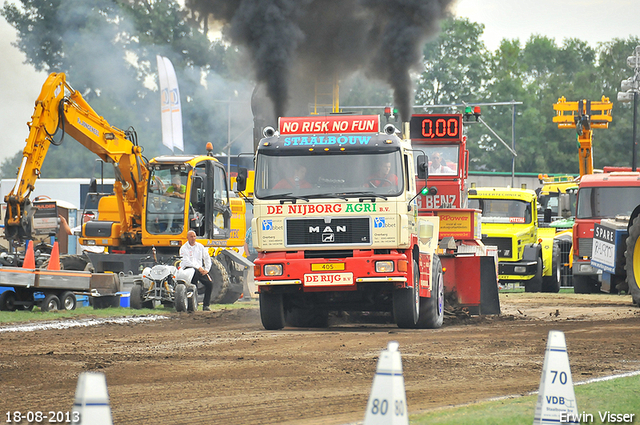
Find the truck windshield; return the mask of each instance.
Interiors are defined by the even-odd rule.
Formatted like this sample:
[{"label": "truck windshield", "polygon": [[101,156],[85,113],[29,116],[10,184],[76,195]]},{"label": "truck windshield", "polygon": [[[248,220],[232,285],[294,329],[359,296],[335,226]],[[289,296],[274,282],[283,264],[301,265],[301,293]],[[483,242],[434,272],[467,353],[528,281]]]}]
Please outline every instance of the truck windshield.
[{"label": "truck windshield", "polygon": [[[552,192],[545,195],[540,195],[538,199],[539,201],[539,209],[541,216],[546,209],[550,209],[553,217],[560,217],[561,215],[559,208],[559,192]],[[576,202],[576,190],[568,192],[569,196],[571,212],[571,216],[575,216]]]},{"label": "truck windshield", "polygon": [[529,224],[532,220],[531,205],[527,202],[516,200],[484,199],[468,199],[468,207],[482,210],[482,223],[499,223],[522,224]]},{"label": "truck windshield", "polygon": [[184,223],[184,207],[186,195],[186,187],[187,175],[178,171],[167,168],[158,169],[152,170],[149,181],[149,186],[146,210],[146,229],[151,234],[182,234]]},{"label": "truck windshield", "polygon": [[404,176],[400,151],[361,154],[330,153],[278,156],[259,153],[256,163],[255,182],[254,190],[257,198],[299,197],[307,199],[311,198],[360,196],[366,195],[387,197],[400,195],[404,189]]},{"label": "truck windshield", "polygon": [[578,191],[577,218],[582,219],[613,218],[617,215],[623,215],[630,216],[637,204],[637,200],[640,199],[640,187],[583,187]]}]

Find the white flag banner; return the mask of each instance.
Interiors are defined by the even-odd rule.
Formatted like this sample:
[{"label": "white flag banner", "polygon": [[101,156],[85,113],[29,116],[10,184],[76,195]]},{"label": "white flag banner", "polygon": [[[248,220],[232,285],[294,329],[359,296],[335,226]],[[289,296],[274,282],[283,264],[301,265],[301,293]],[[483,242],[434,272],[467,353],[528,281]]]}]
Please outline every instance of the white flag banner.
[{"label": "white flag banner", "polygon": [[163,57],[156,55],[157,62],[161,97],[161,117],[162,139],[163,144],[173,151],[174,146],[172,128],[171,111],[169,87],[169,81]]},{"label": "white flag banner", "polygon": [[163,57],[165,67],[168,79],[169,99],[170,104],[173,147],[177,148],[184,152],[182,118],[180,96],[176,74],[173,66],[169,58]]}]

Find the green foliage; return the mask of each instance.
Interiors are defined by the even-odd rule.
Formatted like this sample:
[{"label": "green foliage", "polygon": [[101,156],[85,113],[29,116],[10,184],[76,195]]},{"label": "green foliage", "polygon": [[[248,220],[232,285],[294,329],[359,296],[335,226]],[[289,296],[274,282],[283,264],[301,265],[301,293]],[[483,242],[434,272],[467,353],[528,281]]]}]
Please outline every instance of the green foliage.
[{"label": "green foliage", "polygon": [[[240,63],[238,49],[230,48],[219,41],[210,41],[204,31],[185,9],[175,0],[148,1],[140,0],[100,0],[93,2],[78,0],[20,0],[19,4],[5,2],[0,14],[18,30],[17,47],[26,54],[26,62],[45,72],[65,72],[69,83],[82,94],[95,111],[112,125],[124,130],[132,128],[137,131],[139,144],[146,148],[145,155],[149,157],[170,153],[161,143],[160,106],[156,66],[156,55],[166,56],[173,62],[180,85],[183,119],[185,154],[204,153],[205,143],[212,142],[217,152],[228,142],[227,107],[214,100],[246,100],[246,108],[231,123],[231,136],[235,135],[251,124],[251,114],[246,112],[252,88],[247,73]],[[93,169],[95,156],[70,139],[67,144],[49,152],[42,171],[43,177],[86,177]],[[3,161],[0,169],[3,178],[14,178],[22,154]],[[244,145],[250,145],[251,132],[245,132]],[[242,142],[234,146],[236,151],[241,150]]]}]

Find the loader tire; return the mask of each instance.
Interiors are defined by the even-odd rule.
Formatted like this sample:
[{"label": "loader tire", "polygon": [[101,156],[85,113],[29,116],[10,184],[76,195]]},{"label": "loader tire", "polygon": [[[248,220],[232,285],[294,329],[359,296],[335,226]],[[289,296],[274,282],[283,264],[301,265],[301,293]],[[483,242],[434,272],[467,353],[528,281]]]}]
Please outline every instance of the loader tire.
[{"label": "loader tire", "polygon": [[542,292],[551,293],[558,293],[560,288],[561,272],[561,258],[560,247],[558,243],[554,243],[553,247],[552,260],[552,274],[549,276],[544,276],[542,282]]},{"label": "loader tire", "polygon": [[282,294],[267,292],[261,292],[259,296],[260,312],[261,321],[265,330],[277,330],[282,329],[285,325],[285,320],[283,296]]},{"label": "loader tire", "polygon": [[230,286],[230,280],[228,272],[221,262],[216,258],[212,258],[212,263],[209,274],[213,282],[213,287],[211,293],[211,303],[216,304],[220,304],[227,294]]},{"label": "loader tire", "polygon": [[[434,329],[442,327],[444,316],[444,289],[442,265],[438,256],[434,255],[432,260],[431,289],[431,298],[420,298],[420,309],[418,321],[415,327],[422,329]],[[414,260],[414,275],[419,272],[418,264]],[[416,278],[419,280],[419,276]]]},{"label": "loader tire", "polygon": [[640,216],[637,216],[633,221],[629,229],[629,235],[626,242],[627,246],[625,254],[626,263],[625,267],[627,278],[628,289],[633,301],[636,305],[640,306],[640,246],[637,245],[640,240]]},{"label": "loader tire", "polygon": [[[65,270],[84,271],[89,263],[88,259],[80,255],[60,255],[60,269]],[[46,269],[49,265],[50,259],[46,259],[39,268]]]}]

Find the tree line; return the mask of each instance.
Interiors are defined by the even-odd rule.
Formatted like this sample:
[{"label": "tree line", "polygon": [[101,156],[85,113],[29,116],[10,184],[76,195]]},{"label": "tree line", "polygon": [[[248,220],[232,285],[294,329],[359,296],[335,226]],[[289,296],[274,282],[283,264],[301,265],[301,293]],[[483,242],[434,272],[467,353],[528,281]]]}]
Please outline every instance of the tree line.
[{"label": "tree line", "polygon": [[[81,92],[90,105],[111,124],[122,129],[134,128],[148,158],[171,152],[161,144],[160,103],[155,56],[167,56],[175,67],[180,86],[186,154],[205,153],[204,147],[209,141],[220,154],[231,141],[231,154],[252,150],[252,122],[251,99],[255,85],[255,79],[244,50],[217,38],[211,38],[208,22],[172,0],[149,1],[145,0],[21,0],[19,4],[5,3],[0,13],[18,32],[16,47],[25,53],[28,64],[38,71],[66,73],[72,86]],[[562,95],[570,101],[585,99],[598,101],[604,96],[613,101],[613,122],[608,129],[594,130],[594,166],[599,169],[605,165],[630,166],[633,106],[615,101],[621,81],[632,75],[633,70],[627,67],[626,59],[640,43],[640,38],[616,39],[593,46],[578,39],[557,40],[536,34],[525,41],[505,39],[495,51],[488,50],[480,40],[485,26],[462,18],[452,17],[442,21],[439,35],[424,45],[423,69],[414,72],[415,105],[449,105],[467,103],[522,102],[515,107],[515,168],[517,172],[578,173],[576,134],[570,130],[560,130],[552,121],[554,104]],[[492,132],[511,144],[513,110],[511,106],[482,107],[482,117],[491,129],[479,124],[467,126],[471,170],[511,171],[512,156]],[[51,146],[41,175],[50,178],[99,176],[94,155],[76,143],[69,141],[58,147]],[[355,73],[340,82],[340,103],[347,110],[349,105],[392,105],[393,95],[388,85]],[[17,152],[0,164],[1,178],[14,178],[23,153]],[[458,110],[414,108],[414,113],[432,112],[462,112]]]}]

